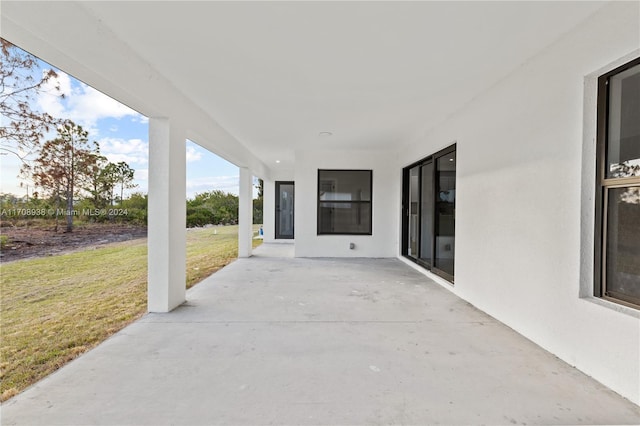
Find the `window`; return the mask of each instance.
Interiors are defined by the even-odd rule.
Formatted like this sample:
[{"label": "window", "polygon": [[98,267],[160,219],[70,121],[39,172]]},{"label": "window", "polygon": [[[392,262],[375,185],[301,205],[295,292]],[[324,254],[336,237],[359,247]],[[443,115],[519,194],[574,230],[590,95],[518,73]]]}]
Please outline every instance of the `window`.
[{"label": "window", "polygon": [[640,307],[640,57],[598,78],[597,178],[596,187],[596,230],[595,295],[620,303],[635,307]]},{"label": "window", "polygon": [[456,146],[454,145],[425,158],[404,169],[403,192],[403,234],[402,251],[403,255],[451,282],[454,280],[455,238],[456,165]]},{"label": "window", "polygon": [[372,235],[372,170],[318,170],[318,215],[317,234],[355,234]]}]

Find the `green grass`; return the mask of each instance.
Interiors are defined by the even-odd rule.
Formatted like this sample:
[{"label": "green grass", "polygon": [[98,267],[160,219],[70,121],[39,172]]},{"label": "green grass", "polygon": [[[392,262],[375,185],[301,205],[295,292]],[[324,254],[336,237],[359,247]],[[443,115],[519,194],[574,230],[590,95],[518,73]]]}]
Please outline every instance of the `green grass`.
[{"label": "green grass", "polygon": [[[61,255],[8,263],[1,266],[1,292],[0,393],[3,402],[96,345],[144,314],[146,310],[147,252],[146,239],[111,244],[102,248]],[[237,258],[237,226],[191,230],[187,231],[187,289]],[[254,247],[261,242],[254,240]]]},{"label": "green grass", "polygon": [[[187,230],[187,289],[226,265],[231,261],[237,257],[238,245],[237,234],[238,226],[229,226],[227,227],[219,227],[200,229],[196,229],[192,228]],[[255,247],[260,244],[262,240],[253,240],[253,246]],[[254,227],[254,235],[258,233],[259,224]]]}]

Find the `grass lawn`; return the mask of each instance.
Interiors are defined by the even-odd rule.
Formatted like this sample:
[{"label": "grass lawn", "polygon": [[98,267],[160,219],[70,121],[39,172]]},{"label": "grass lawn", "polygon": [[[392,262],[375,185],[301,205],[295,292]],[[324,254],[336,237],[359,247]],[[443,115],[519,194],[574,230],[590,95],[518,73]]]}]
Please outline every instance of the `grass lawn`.
[{"label": "grass lawn", "polygon": [[[147,254],[146,238],[68,254],[7,263],[1,265],[0,338],[0,385],[1,401],[6,400],[96,345],[144,314],[146,310]],[[187,230],[187,289],[237,258],[237,226]],[[254,240],[255,247],[261,240]]]}]

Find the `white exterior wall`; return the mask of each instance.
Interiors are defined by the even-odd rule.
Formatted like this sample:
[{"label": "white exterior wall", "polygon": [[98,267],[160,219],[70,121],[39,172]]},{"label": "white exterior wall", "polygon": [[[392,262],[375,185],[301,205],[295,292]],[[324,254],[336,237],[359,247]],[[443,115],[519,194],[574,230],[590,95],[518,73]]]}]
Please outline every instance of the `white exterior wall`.
[{"label": "white exterior wall", "polygon": [[[295,194],[295,256],[301,257],[396,257],[398,217],[396,210],[400,208],[400,189],[401,171],[397,162],[397,152],[369,150],[365,151],[296,151]],[[373,185],[372,192],[372,235],[317,235],[317,181],[318,169],[355,169],[372,170]],[[349,249],[350,242],[355,244],[355,249]]]},{"label": "white exterior wall", "polygon": [[595,86],[592,75],[585,83],[585,77],[630,54],[640,55],[640,3],[610,3],[540,54],[524,64],[507,78],[471,102],[461,111],[413,144],[402,153],[401,162],[405,166],[457,141],[456,269],[454,292],[530,339],[634,402],[640,405],[640,312],[586,296],[592,287],[595,144]]}]

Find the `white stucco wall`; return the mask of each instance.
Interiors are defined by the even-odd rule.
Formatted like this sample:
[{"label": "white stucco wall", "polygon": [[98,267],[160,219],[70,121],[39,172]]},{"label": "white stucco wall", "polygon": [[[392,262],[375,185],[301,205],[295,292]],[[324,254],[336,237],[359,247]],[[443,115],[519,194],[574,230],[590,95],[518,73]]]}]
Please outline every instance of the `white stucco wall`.
[{"label": "white stucco wall", "polygon": [[[296,151],[295,194],[295,256],[300,257],[396,257],[397,225],[399,218],[396,211],[400,204],[400,187],[401,171],[397,163],[397,153],[388,151]],[[372,169],[373,186],[372,201],[372,235],[317,235],[317,181],[318,169]],[[355,249],[348,248],[350,243],[355,243]]]},{"label": "white stucco wall", "polygon": [[594,117],[594,87],[585,77],[629,55],[640,56],[640,2],[609,4],[464,108],[445,122],[404,149],[400,160],[403,167],[457,140],[456,272],[454,292],[548,350],[634,402],[640,405],[640,319],[637,311],[584,296],[592,286],[593,247],[594,139],[595,122],[583,123],[583,117]]}]

